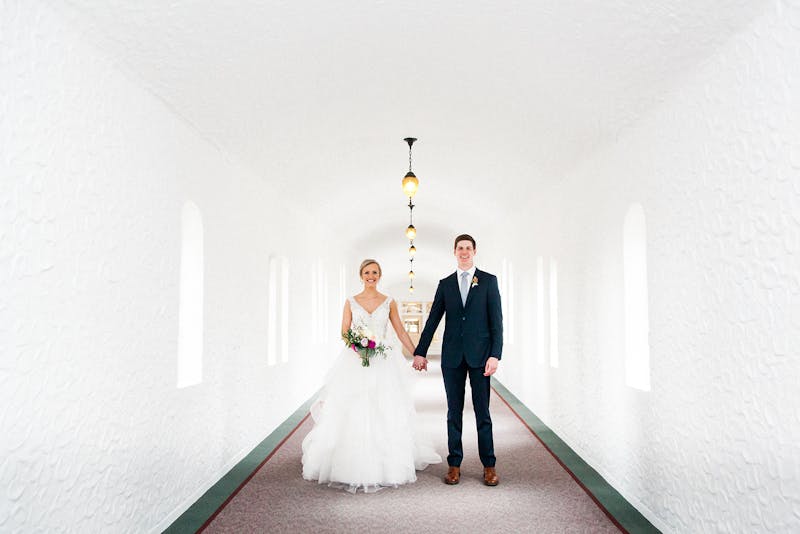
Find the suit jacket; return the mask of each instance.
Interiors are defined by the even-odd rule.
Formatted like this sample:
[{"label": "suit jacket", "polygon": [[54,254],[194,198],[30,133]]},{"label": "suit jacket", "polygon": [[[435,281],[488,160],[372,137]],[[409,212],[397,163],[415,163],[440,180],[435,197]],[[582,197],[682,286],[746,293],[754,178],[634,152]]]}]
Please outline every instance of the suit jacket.
[{"label": "suit jacket", "polygon": [[415,355],[426,356],[432,339],[443,315],[445,316],[445,328],[442,349],[442,367],[455,368],[464,360],[473,368],[484,367],[487,359],[492,356],[501,359],[503,339],[502,312],[497,277],[476,268],[465,305],[463,306],[456,272],[445,278],[440,280],[429,315],[419,341]]}]

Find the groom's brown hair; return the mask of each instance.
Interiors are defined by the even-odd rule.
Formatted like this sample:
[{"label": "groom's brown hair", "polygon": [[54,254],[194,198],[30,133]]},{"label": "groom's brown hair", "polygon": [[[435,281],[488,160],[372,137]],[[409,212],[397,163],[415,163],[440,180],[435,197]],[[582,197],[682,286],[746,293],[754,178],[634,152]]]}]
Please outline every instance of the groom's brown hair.
[{"label": "groom's brown hair", "polygon": [[471,242],[473,246],[473,249],[476,249],[476,243],[473,237],[467,234],[461,234],[455,238],[454,247],[454,251],[457,247],[457,245],[459,241],[467,240]]}]

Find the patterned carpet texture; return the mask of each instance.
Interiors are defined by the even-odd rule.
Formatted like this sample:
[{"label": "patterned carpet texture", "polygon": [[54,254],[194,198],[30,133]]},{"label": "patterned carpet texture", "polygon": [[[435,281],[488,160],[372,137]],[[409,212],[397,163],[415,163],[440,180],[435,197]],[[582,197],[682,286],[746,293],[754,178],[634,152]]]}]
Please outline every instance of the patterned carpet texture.
[{"label": "patterned carpet texture", "polygon": [[[204,533],[266,532],[273,533],[337,533],[341,532],[442,533],[599,533],[620,531],[494,392],[491,400],[497,469],[502,481],[498,487],[488,487],[482,484],[482,467],[478,458],[475,425],[468,388],[464,420],[464,458],[461,484],[454,486],[443,484],[442,477],[447,470],[446,461],[420,472],[416,483],[369,494],[352,494],[301,478],[301,442],[314,423],[309,417],[211,522]],[[441,375],[436,361],[432,361],[428,373],[419,374],[409,368],[416,377],[415,404],[421,424],[443,458],[447,456],[446,405]]]}]

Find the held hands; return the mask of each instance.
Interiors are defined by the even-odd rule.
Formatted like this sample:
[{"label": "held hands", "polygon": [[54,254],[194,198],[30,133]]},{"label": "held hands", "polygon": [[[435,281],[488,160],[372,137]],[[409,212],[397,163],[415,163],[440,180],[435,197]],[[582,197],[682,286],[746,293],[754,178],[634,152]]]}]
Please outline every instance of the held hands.
[{"label": "held hands", "polygon": [[[499,361],[496,357],[491,357],[487,360],[485,368],[484,376],[492,376],[496,372],[499,365]],[[428,363],[426,358],[415,354],[412,366],[415,370],[422,371],[427,371],[427,363]]]},{"label": "held hands", "polygon": [[494,374],[497,370],[499,364],[499,360],[494,357],[489,357],[486,363],[485,369],[484,376],[490,376]]}]

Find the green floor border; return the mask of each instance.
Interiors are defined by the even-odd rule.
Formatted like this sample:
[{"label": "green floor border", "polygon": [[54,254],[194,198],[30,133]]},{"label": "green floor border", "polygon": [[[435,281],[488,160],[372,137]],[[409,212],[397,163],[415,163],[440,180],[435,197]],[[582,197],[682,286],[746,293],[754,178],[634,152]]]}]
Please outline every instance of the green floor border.
[{"label": "green floor border", "polygon": [[661,533],[658,529],[634,507],[595,470],[590,466],[505,387],[497,379],[493,378],[492,385],[500,396],[533,432],[556,458],[573,476],[576,480],[618,525],[631,534],[648,533]]},{"label": "green floor border", "polygon": [[185,534],[197,532],[225,503],[237,490],[300,424],[308,414],[312,403],[316,399],[316,394],[299,407],[299,408],[207,491],[164,531],[165,534]]},{"label": "green floor border", "polygon": [[[631,534],[648,533],[661,533],[646,518],[534,414],[524,404],[496,379],[492,377],[492,385],[498,394],[533,432],[556,458],[573,476],[576,480],[618,525]],[[165,530],[165,534],[185,534],[197,532],[225,503],[238,489],[299,425],[308,414],[311,405],[315,399],[316,395],[302,405],[244,458],[207,491]]]}]

